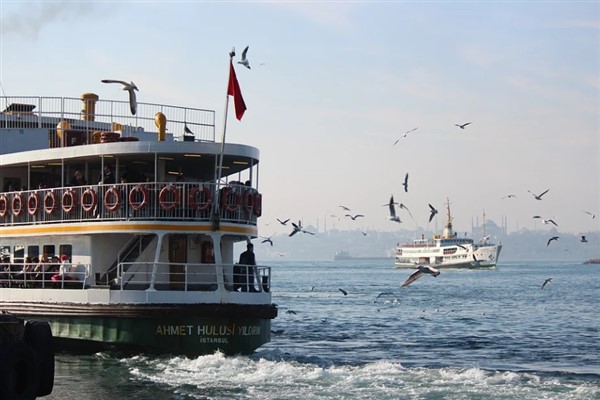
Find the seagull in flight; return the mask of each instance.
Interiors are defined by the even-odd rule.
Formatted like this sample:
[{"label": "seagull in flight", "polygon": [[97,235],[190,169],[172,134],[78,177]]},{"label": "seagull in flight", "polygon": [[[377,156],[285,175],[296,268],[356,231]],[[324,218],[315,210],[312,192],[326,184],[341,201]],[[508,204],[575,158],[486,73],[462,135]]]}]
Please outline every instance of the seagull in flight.
[{"label": "seagull in flight", "polygon": [[516,198],[517,196],[513,194],[509,194],[505,196],[500,199],[511,198]]},{"label": "seagull in flight", "polygon": [[344,216],[351,218],[352,220],[356,220],[356,218],[363,217],[365,216],[361,214],[357,214],[353,216],[354,215],[347,214]]},{"label": "seagull in flight", "polygon": [[466,126],[472,123],[473,122],[466,122],[468,123],[460,124],[455,124],[455,126],[459,127],[461,129],[465,129]]},{"label": "seagull in flight", "polygon": [[302,225],[300,220],[297,225],[293,222],[292,221],[293,231],[289,234],[289,238],[299,232],[305,233],[313,235],[315,234],[313,233],[302,229]]},{"label": "seagull in flight", "polygon": [[595,219],[596,216],[594,216],[596,215],[588,211],[586,211],[584,210],[583,212],[591,216],[592,219]]},{"label": "seagull in flight", "polygon": [[430,209],[430,213],[429,222],[431,222],[434,217],[438,212],[439,211],[430,204],[429,205]]},{"label": "seagull in flight", "polygon": [[413,132],[419,128],[417,127],[405,132],[403,135],[394,142],[393,146],[397,144],[401,138],[407,137],[408,134],[412,132]]},{"label": "seagull in flight", "polygon": [[557,223],[552,219],[545,219],[542,217],[538,215],[533,216],[534,219],[541,219],[544,224],[546,225],[550,223],[551,223],[558,227]]},{"label": "seagull in flight", "polygon": [[345,297],[348,293],[347,292],[347,291],[344,290],[340,288],[338,290],[342,292]]},{"label": "seagull in flight", "polygon": [[343,205],[340,205],[339,207],[346,211],[351,211],[350,208],[347,207]]},{"label": "seagull in flight", "polygon": [[277,220],[280,224],[285,226],[286,224],[287,226],[287,221],[288,223],[290,219],[289,218],[283,221],[277,218]]},{"label": "seagull in flight", "polygon": [[396,215],[395,206],[396,203],[394,201],[393,195],[392,195],[389,201],[388,207],[389,207],[390,216],[390,220],[396,222],[400,223],[402,222],[400,218]]},{"label": "seagull in flight", "polygon": [[457,247],[461,248],[466,251],[468,251],[468,250],[465,246],[458,244],[457,243]]},{"label": "seagull in flight", "polygon": [[404,182],[402,184],[404,188],[404,191],[407,192],[408,192],[408,179],[409,175],[407,172],[404,179]]},{"label": "seagull in flight", "polygon": [[101,81],[104,83],[117,83],[123,85],[123,90],[128,91],[129,95],[130,110],[133,116],[135,115],[137,110],[137,104],[135,91],[139,91],[136,85],[132,82],[128,83],[124,81],[118,80],[112,80],[106,79]]},{"label": "seagull in flight", "polygon": [[472,254],[472,257],[474,261],[474,265],[479,266],[481,262],[482,261],[478,260],[476,256],[474,255],[476,254]]},{"label": "seagull in flight", "polygon": [[271,239],[273,237],[271,236],[269,237],[264,238],[261,243],[270,243],[271,246],[273,246],[273,243]]},{"label": "seagull in flight", "polygon": [[407,286],[425,274],[429,274],[433,276],[433,277],[437,277],[440,273],[440,271],[432,267],[428,266],[419,265],[418,267],[417,265],[417,270],[409,276],[401,286],[402,287]]},{"label": "seagull in flight", "polygon": [[247,52],[249,48],[249,46],[246,46],[242,53],[242,57],[240,61],[238,61],[238,63],[244,65],[246,68],[251,69],[249,62],[247,58]]},{"label": "seagull in flight", "polygon": [[528,191],[529,193],[533,195],[536,200],[542,200],[542,196],[548,192],[549,190],[548,188],[547,190],[538,195],[537,195],[529,190]]},{"label": "seagull in flight", "polygon": [[553,236],[548,240],[547,244],[547,248],[551,242],[559,239],[559,236]]},{"label": "seagull in flight", "polygon": [[553,278],[551,277],[546,279],[545,280],[541,286],[540,290],[543,290],[545,286],[549,283],[553,281]]},{"label": "seagull in flight", "polygon": [[581,242],[583,243],[587,243],[588,241],[585,235],[582,235],[581,238]]},{"label": "seagull in flight", "polygon": [[187,124],[184,123],[184,133],[187,134],[193,135],[194,134],[187,125]]}]

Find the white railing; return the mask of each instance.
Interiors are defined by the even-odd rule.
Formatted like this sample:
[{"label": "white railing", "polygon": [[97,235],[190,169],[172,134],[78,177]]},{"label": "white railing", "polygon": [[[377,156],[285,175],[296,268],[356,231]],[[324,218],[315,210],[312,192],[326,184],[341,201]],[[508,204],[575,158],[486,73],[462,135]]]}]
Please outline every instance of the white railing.
[{"label": "white railing", "polygon": [[149,289],[160,290],[193,291],[217,291],[222,281],[224,291],[256,292],[270,292],[270,284],[271,266],[253,266],[233,264],[183,263],[127,262],[118,264],[116,277],[111,283],[121,290],[145,290]]},{"label": "white railing", "polygon": [[[0,272],[0,286],[5,287],[32,288],[58,288],[81,289],[85,288],[87,279],[90,275],[91,266],[88,264],[68,264],[61,266],[61,264],[51,263],[25,264],[18,263],[14,264],[4,264]],[[61,274],[61,267],[63,271]]]},{"label": "white railing", "polygon": [[[156,113],[160,112],[164,114],[167,120],[167,130],[175,137],[193,136],[194,140],[214,142],[215,138],[215,112],[211,110],[138,102],[136,115],[132,115],[128,101],[102,100],[94,101],[93,112],[84,110],[84,101],[79,98],[45,97],[30,97],[0,96],[0,127],[21,128],[56,128],[57,121],[68,121],[72,129],[79,129],[91,132],[96,131],[111,131],[116,126],[120,126],[124,136],[128,136],[130,132],[156,132],[155,117]],[[186,126],[191,133],[184,132]]]},{"label": "white railing", "polygon": [[0,192],[0,226],[111,220],[159,220],[210,221],[212,210],[219,209],[221,221],[256,225],[257,219],[262,212],[262,198],[256,189],[242,185],[229,185],[220,189],[219,199],[225,198],[214,208],[217,197],[215,184],[200,182],[166,182],[152,183],[135,183],[52,188],[20,191]]}]

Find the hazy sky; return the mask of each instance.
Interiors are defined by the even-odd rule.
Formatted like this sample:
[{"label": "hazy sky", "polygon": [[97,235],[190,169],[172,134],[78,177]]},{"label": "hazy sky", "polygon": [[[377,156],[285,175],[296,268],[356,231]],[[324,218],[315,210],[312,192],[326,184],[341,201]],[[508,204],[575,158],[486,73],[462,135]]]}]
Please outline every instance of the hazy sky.
[{"label": "hazy sky", "polygon": [[[578,2],[218,2],[17,2],[0,0],[1,36],[0,82],[6,96],[77,96],[90,91],[105,99],[125,99],[126,94],[113,85],[101,84],[100,79],[133,80],[139,88],[138,101],[215,109],[217,138],[221,138],[230,49],[248,46],[251,71],[237,65],[237,75],[248,109],[240,123],[229,113],[227,141],[253,145],[261,149],[260,189],[263,193],[262,236],[288,231],[275,218],[303,219],[303,223],[345,229],[377,229],[387,231],[418,226],[435,229],[435,222],[428,224],[429,202],[441,211],[436,226],[443,227],[445,198],[450,197],[456,230],[466,232],[482,213],[500,225],[506,216],[509,233],[517,229],[550,229],[531,216],[555,217],[561,231],[574,233],[600,230],[600,2]],[[391,194],[411,210],[415,223],[405,211],[399,211],[403,225],[389,221],[385,205]],[[342,215],[341,204],[366,217],[352,221]],[[409,172],[409,193],[404,193],[401,182]],[[551,189],[539,202],[527,190],[537,193]],[[464,131],[453,125],[473,121]],[[392,144],[413,127],[417,130]],[[594,220],[584,210],[598,215]],[[501,199],[511,193],[517,198]]]}]

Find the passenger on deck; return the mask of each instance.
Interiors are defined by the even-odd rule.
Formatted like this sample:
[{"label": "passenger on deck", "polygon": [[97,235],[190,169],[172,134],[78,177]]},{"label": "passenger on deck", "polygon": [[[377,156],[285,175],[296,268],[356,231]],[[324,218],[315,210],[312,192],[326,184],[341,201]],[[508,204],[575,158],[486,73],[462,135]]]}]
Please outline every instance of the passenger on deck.
[{"label": "passenger on deck", "polygon": [[110,165],[106,165],[104,166],[103,175],[102,173],[99,179],[99,184],[115,184],[116,182],[115,177],[112,171],[112,167]]},{"label": "passenger on deck", "polygon": [[72,179],[70,183],[72,187],[73,186],[82,186],[87,185],[87,181],[83,175],[80,170],[76,170]]},{"label": "passenger on deck", "polygon": [[244,291],[257,292],[258,290],[254,287],[255,270],[254,266],[256,265],[255,256],[253,249],[253,244],[249,242],[247,245],[247,250],[240,254],[239,263],[241,266],[241,274],[246,276],[242,276],[242,281],[241,290]]},{"label": "passenger on deck", "polygon": [[60,260],[60,264],[58,272],[51,277],[52,282],[59,282],[65,280],[73,280],[73,276],[71,274],[71,263],[69,257],[66,255],[61,255]]}]

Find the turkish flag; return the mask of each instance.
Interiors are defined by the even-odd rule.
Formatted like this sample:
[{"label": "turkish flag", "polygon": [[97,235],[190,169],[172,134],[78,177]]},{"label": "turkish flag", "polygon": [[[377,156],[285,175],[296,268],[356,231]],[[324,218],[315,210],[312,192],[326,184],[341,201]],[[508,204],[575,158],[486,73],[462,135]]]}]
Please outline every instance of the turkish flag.
[{"label": "turkish flag", "polygon": [[240,121],[246,109],[247,109],[243,98],[241,92],[237,78],[235,72],[232,61],[230,59],[230,72],[228,88],[227,94],[234,97],[234,101],[236,117]]}]

